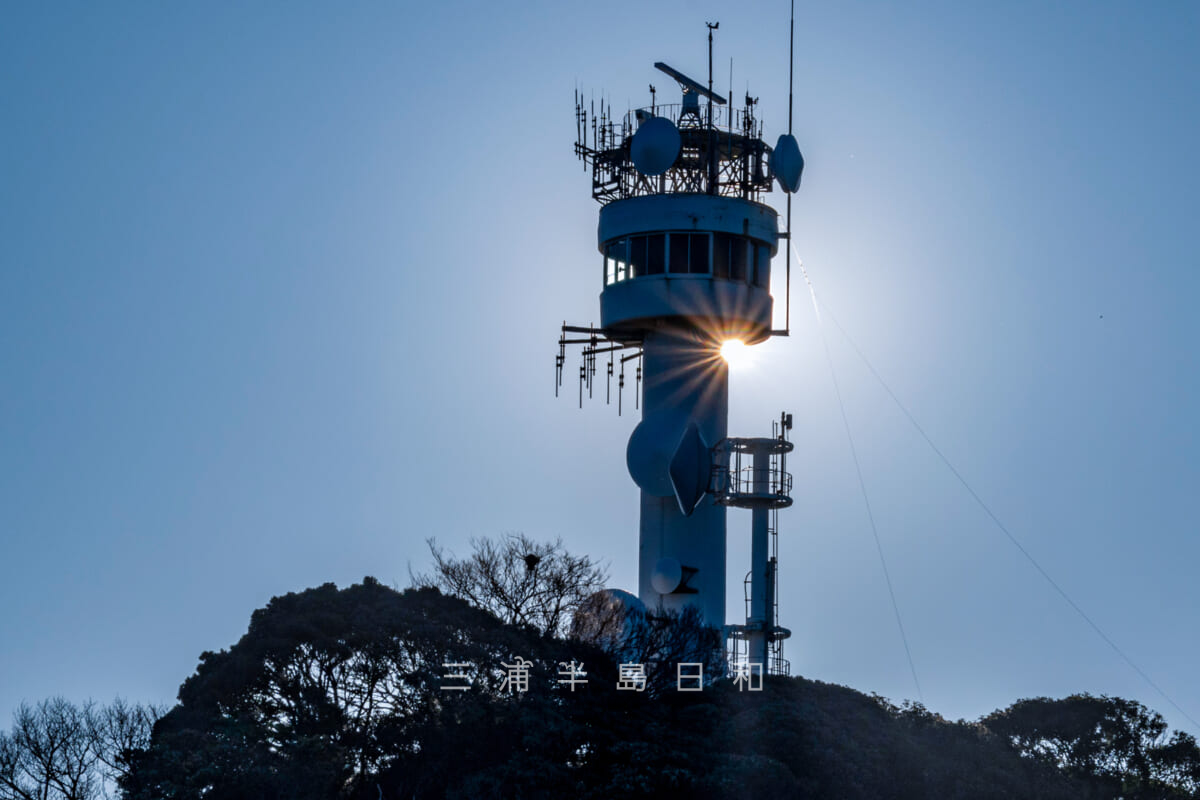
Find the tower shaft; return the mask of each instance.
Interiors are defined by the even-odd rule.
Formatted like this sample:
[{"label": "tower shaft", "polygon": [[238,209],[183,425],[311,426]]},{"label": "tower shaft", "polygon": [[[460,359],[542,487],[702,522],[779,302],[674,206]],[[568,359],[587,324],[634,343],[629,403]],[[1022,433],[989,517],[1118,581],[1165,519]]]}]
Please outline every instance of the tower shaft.
[{"label": "tower shaft", "polygon": [[[642,488],[639,560],[639,597],[648,607],[679,611],[687,604],[697,605],[707,623],[719,627],[725,623],[726,509],[707,494],[689,516],[684,514],[670,485],[650,491]],[[664,433],[660,440],[665,447],[673,447],[688,423],[694,423],[703,441],[711,444],[726,438],[728,406],[728,368],[710,341],[693,331],[669,325],[645,335],[643,365],[645,375],[643,420]],[[659,593],[651,580],[661,559],[674,559],[690,573],[684,585],[673,592]]]}]

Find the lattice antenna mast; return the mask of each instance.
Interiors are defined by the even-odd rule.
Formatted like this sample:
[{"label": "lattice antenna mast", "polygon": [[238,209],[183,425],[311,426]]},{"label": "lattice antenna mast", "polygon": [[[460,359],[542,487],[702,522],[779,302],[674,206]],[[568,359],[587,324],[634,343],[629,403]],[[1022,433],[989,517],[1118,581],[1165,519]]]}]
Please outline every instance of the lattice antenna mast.
[{"label": "lattice antenna mast", "polygon": [[[683,96],[678,104],[658,103],[656,87],[650,85],[650,106],[630,111],[618,121],[609,105],[601,101],[598,116],[594,101],[586,104],[583,94],[576,89],[577,134],[574,153],[593,174],[593,197],[602,204],[638,196],[677,193],[702,193],[757,201],[772,188],[772,175],[769,167],[772,150],[762,139],[762,127],[754,113],[755,98],[748,96],[742,110],[729,107],[728,100],[714,91],[712,67],[713,32],[720,23],[709,23],[708,46],[709,75],[706,86],[661,61],[653,65],[676,81]],[[650,171],[642,170],[635,161],[633,144],[637,131],[650,119],[668,120],[681,138],[677,150],[660,155],[667,161]],[[699,107],[700,97],[707,99],[704,110]]]},{"label": "lattice antenna mast", "polygon": [[785,412],[774,426],[774,436],[770,438],[727,438],[717,445],[718,457],[714,459],[710,489],[715,501],[721,505],[751,510],[751,570],[744,580],[746,611],[746,623],[727,626],[730,661],[736,664],[756,664],[769,674],[788,674],[791,665],[783,658],[783,642],[792,635],[790,630],[778,624],[778,510],[791,506],[792,476],[786,470],[786,455],[794,448],[786,437],[792,426],[792,415]]}]

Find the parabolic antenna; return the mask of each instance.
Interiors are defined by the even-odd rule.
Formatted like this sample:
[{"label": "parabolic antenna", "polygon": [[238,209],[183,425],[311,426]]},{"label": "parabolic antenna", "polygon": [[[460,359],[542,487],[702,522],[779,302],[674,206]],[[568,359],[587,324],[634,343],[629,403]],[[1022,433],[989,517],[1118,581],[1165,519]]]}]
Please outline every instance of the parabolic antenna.
[{"label": "parabolic antenna", "polygon": [[603,648],[624,655],[621,646],[628,642],[638,621],[646,616],[646,608],[640,599],[626,591],[615,589],[603,589],[591,595],[580,604],[572,619],[572,635],[597,644]]},{"label": "parabolic antenna", "polygon": [[651,582],[655,590],[661,594],[669,594],[675,592],[683,582],[683,569],[681,564],[677,559],[669,557],[662,557],[656,563],[651,578]]},{"label": "parabolic antenna", "polygon": [[670,474],[670,465],[689,421],[684,414],[675,409],[665,408],[650,413],[636,426],[629,440],[626,456],[629,472],[636,484],[645,492],[656,497],[675,497],[675,491]]},{"label": "parabolic antenna", "polygon": [[771,156],[771,169],[781,188],[788,193],[794,193],[799,187],[804,165],[804,161],[795,138],[790,134],[785,134],[780,136]]},{"label": "parabolic antenna", "polygon": [[634,136],[631,145],[631,157],[637,170],[645,175],[654,176],[663,174],[675,163],[681,148],[681,136],[678,129],[670,120],[660,117],[652,117],[641,124]]},{"label": "parabolic antenna", "polygon": [[710,99],[717,104],[723,105],[727,102],[723,97],[709,90],[701,84],[662,62],[656,62],[654,66],[677,81],[684,90],[694,92],[699,95]]}]

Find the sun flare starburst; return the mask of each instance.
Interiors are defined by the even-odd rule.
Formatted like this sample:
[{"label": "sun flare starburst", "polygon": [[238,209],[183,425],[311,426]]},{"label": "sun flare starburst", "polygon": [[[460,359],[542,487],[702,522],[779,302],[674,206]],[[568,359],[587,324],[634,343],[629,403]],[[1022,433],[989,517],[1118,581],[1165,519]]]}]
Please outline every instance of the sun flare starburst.
[{"label": "sun flare starburst", "polygon": [[743,367],[748,366],[751,362],[750,348],[742,341],[738,339],[725,340],[721,346],[720,351],[722,358],[732,367]]}]

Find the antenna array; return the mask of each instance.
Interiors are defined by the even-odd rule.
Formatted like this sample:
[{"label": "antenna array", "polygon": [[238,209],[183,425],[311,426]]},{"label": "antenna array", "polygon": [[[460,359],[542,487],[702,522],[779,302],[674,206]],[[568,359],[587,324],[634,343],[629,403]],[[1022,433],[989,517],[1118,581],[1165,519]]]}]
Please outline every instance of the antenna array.
[{"label": "antenna array", "polygon": [[[628,112],[619,119],[614,116],[611,105],[602,100],[597,114],[595,100],[587,104],[579,90],[575,92],[577,131],[575,153],[586,169],[592,168],[592,196],[602,204],[635,196],[675,193],[705,193],[756,201],[771,188],[770,155],[773,149],[762,140],[763,124],[755,115],[756,98],[747,94],[742,109],[710,104],[709,117],[698,113],[698,91],[686,87],[681,104],[659,104],[652,86],[651,105]],[[666,118],[678,128],[682,140],[678,158],[663,175],[646,175],[636,169],[631,153],[632,139],[640,124],[652,118]],[[668,67],[673,78],[680,74]]]},{"label": "antenna array", "polygon": [[[579,373],[579,404],[582,409],[585,389],[589,400],[593,398],[595,389],[598,357],[607,355],[606,376],[606,404],[611,404],[613,378],[617,377],[617,393],[618,415],[622,413],[623,393],[626,383],[626,363],[632,361],[636,362],[634,375],[635,387],[634,399],[635,409],[639,409],[642,384],[642,346],[640,342],[629,343],[609,338],[604,331],[593,326],[571,326],[563,322],[559,343],[559,351],[555,359],[556,379],[555,392],[557,397],[562,386],[568,346],[581,345]],[[584,334],[582,338],[568,338],[568,334]]]}]

